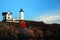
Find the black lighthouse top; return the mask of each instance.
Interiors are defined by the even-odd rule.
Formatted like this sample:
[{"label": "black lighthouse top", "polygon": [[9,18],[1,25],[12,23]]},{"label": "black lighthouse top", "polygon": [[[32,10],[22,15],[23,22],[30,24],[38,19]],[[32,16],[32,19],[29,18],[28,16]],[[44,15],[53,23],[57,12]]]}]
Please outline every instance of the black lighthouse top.
[{"label": "black lighthouse top", "polygon": [[22,8],[19,12],[24,12]]}]

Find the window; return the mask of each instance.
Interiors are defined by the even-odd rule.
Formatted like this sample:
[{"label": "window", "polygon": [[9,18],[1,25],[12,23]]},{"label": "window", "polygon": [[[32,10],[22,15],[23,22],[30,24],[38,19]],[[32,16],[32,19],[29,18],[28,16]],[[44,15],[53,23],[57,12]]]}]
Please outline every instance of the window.
[{"label": "window", "polygon": [[7,18],[10,19],[10,17]]},{"label": "window", "polygon": [[10,16],[10,14],[7,15]]}]

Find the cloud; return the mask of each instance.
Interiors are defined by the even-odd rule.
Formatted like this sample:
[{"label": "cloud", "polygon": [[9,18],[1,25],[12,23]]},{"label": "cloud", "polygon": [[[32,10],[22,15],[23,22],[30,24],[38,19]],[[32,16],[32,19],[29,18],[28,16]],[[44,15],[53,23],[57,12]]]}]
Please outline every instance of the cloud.
[{"label": "cloud", "polygon": [[40,16],[36,18],[36,21],[44,21],[46,23],[60,23],[60,15],[52,15],[48,16]]},{"label": "cloud", "polygon": [[60,10],[58,9],[56,10],[51,11],[40,13],[38,13],[40,14],[35,17],[34,18],[35,21],[42,21],[46,23],[59,23],[60,25]]}]

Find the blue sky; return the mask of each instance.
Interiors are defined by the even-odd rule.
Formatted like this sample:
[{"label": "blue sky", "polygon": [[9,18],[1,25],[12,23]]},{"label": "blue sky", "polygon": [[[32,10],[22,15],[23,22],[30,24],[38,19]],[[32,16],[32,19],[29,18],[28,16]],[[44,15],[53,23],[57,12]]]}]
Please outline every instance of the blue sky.
[{"label": "blue sky", "polygon": [[24,11],[25,20],[32,20],[39,21],[43,21],[47,23],[60,23],[60,0],[0,0],[0,20],[4,19],[2,17],[2,12],[8,12],[9,11],[13,13],[13,15],[12,13],[13,18],[20,17],[19,12],[20,9],[22,8]]}]

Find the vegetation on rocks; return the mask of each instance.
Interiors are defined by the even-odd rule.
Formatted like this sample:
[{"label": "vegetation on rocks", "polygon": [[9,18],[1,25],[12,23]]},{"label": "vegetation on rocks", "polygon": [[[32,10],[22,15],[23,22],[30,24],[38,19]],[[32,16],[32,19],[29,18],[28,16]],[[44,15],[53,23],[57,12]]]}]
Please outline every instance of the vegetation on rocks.
[{"label": "vegetation on rocks", "polygon": [[59,40],[60,38],[60,24],[46,24],[42,22],[37,22],[25,21],[26,23],[26,27],[24,28],[20,28],[20,23],[14,23],[4,22],[0,22],[0,40]]}]

